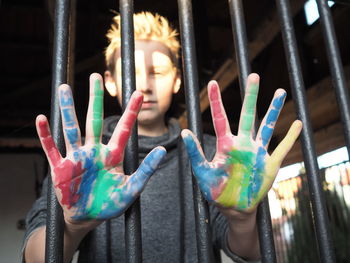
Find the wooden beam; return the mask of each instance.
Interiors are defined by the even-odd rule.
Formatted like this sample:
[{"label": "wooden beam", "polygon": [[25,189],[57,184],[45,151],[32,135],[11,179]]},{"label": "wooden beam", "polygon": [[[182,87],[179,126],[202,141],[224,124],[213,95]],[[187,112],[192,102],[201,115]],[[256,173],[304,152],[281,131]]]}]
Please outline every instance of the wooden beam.
[{"label": "wooden beam", "polygon": [[41,148],[41,146],[40,142],[38,138],[0,138],[0,148]]},{"label": "wooden beam", "polygon": [[[47,86],[49,89],[50,87],[51,76],[47,76],[33,82],[29,84],[13,90],[12,92],[7,93],[2,96],[1,95],[1,100],[3,103],[8,102],[10,102],[14,100],[19,96],[24,96],[33,92],[41,88]],[[103,54],[97,54],[92,56],[77,63],[76,66],[75,73],[77,74],[81,72],[83,72],[92,67],[98,63],[103,60]]]},{"label": "wooden beam", "polygon": [[[308,107],[310,115],[310,120],[312,124],[313,130],[316,131],[328,126],[333,123],[339,121],[339,115],[338,106],[335,94],[335,91],[333,87],[331,78],[332,77],[328,76],[315,85],[310,88],[306,90],[307,99],[308,103]],[[277,137],[279,140],[283,138],[289,128],[291,124],[296,118],[296,112],[293,101],[289,100],[285,105],[282,111],[276,126],[274,133],[274,137]],[[346,66],[344,69],[345,75],[348,80],[347,82],[347,86],[350,87],[350,66]]]},{"label": "wooden beam", "polygon": [[[342,130],[342,123],[338,122],[333,124],[314,133],[314,138],[316,142],[315,149],[316,147],[316,153],[318,156],[346,145],[344,137]],[[300,139],[299,139],[286,157],[282,165],[284,166],[296,163],[303,161],[303,157],[301,148]]]},{"label": "wooden beam", "polygon": [[[253,61],[272,41],[280,31],[279,20],[278,16],[274,8],[273,14],[267,17],[261,22],[252,35],[254,40],[248,44],[248,48],[250,56],[250,61]],[[224,91],[238,76],[238,70],[233,59],[231,57],[225,61],[212,78],[218,81],[221,91]],[[200,94],[200,107],[202,113],[209,107],[209,102],[206,88],[202,88]],[[301,0],[296,0],[291,2],[292,15],[294,16],[301,10],[303,6],[305,1]],[[184,128],[187,127],[187,115],[185,111],[179,118],[180,125]]]},{"label": "wooden beam", "polygon": [[[340,120],[338,106],[332,82],[331,77],[327,77],[306,91],[310,116],[310,120],[313,128],[314,134],[315,145],[317,156],[336,149],[345,145],[345,143],[342,124]],[[293,101],[290,100],[286,103],[277,123],[274,133],[275,141],[281,141],[285,135],[291,124],[296,119],[296,115]],[[287,156],[283,165],[286,165],[302,161],[303,159],[300,143],[299,141]],[[347,84],[350,90],[350,66],[346,66],[344,69],[346,77],[348,79]]]}]

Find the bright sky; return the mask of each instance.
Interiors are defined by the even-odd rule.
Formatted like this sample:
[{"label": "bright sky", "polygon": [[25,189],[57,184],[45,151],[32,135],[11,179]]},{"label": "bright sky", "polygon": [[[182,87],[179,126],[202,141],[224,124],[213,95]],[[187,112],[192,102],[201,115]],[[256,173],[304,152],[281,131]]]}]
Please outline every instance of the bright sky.
[{"label": "bright sky", "polygon": [[[317,158],[319,169],[327,167],[344,162],[345,161],[349,160],[349,158],[348,153],[346,147],[343,147],[336,150],[327,153],[322,155]],[[278,174],[275,182],[277,182],[285,180],[289,178],[294,177],[299,175],[300,171],[304,167],[303,163],[297,163],[292,165],[281,168]]]},{"label": "bright sky", "polygon": [[[316,0],[308,0],[305,4],[304,8],[307,22],[308,26],[309,25],[313,24],[319,17],[319,13],[317,7]],[[332,1],[328,1],[328,4],[330,7],[334,5],[334,2]]]}]

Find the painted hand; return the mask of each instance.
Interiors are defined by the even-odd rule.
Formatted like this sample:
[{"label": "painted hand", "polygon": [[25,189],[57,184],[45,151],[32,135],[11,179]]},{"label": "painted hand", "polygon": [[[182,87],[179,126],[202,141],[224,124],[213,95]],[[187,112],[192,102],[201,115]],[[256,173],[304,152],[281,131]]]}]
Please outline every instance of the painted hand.
[{"label": "painted hand", "polygon": [[213,121],[217,137],[217,151],[212,161],[208,162],[205,157],[197,139],[189,130],[183,130],[182,135],[194,172],[201,190],[207,200],[223,207],[231,207],[237,210],[248,212],[253,211],[269,190],[285,157],[298,137],[302,128],[302,122],[297,120],[292,124],[286,136],[270,156],[267,151],[278,116],[283,106],[286,95],[284,89],[278,89],[275,94],[267,113],[264,118],[257,133],[256,139],[253,138],[253,132],[259,83],[259,76],[255,74],[250,74],[247,80],[247,88],[242,108],[237,136],[232,135],[225,111],[222,104],[220,92],[218,85],[214,80],[208,84],[208,91]]},{"label": "painted hand", "polygon": [[119,216],[130,206],[143,189],[156,168],[165,155],[165,149],[161,147],[155,148],[143,161],[135,173],[130,176],[124,175],[122,166],[124,149],[143,101],[143,95],[135,91],[107,146],[101,143],[101,137],[103,118],[103,92],[102,77],[98,74],[91,74],[90,79],[90,98],[86,124],[86,142],[82,146],[79,126],[77,121],[72,94],[70,87],[64,84],[59,87],[59,99],[67,154],[65,158],[61,156],[51,136],[49,125],[46,116],[39,115],[36,120],[37,131],[43,148],[49,161],[53,183],[57,197],[64,211],[65,218],[71,221],[93,219],[106,219]]}]

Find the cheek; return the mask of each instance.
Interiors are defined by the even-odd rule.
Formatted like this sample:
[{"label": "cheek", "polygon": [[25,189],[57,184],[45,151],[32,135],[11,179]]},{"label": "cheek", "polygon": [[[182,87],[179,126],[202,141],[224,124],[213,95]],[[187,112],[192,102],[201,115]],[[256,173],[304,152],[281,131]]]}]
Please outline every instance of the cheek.
[{"label": "cheek", "polygon": [[161,110],[165,110],[166,111],[169,107],[171,103],[173,94],[173,82],[169,79],[165,79],[163,80],[159,80],[156,85],[157,87],[157,95],[160,107],[161,107]]}]

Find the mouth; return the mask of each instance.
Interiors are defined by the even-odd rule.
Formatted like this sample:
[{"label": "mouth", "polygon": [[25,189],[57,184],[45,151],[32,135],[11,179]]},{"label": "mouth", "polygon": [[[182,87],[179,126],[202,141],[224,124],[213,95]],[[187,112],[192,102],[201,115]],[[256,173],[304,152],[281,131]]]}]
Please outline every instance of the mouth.
[{"label": "mouth", "polygon": [[156,101],[152,101],[151,100],[147,101],[143,101],[142,106],[141,108],[144,109],[150,108],[154,106],[154,104],[155,106],[157,102]]}]

